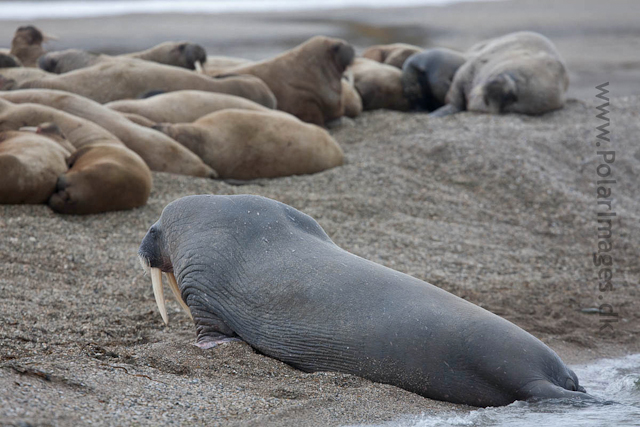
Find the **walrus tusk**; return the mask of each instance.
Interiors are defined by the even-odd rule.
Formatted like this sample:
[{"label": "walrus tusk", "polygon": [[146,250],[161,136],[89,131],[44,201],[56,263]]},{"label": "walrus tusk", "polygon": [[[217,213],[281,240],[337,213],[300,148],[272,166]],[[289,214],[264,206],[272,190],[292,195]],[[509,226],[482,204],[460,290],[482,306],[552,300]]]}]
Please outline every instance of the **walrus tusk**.
[{"label": "walrus tusk", "polygon": [[169,272],[170,273],[165,273],[167,277],[169,284],[174,296],[178,302],[182,307],[191,319],[193,320],[190,310],[181,296],[177,281],[174,274]]},{"label": "walrus tusk", "polygon": [[25,131],[37,133],[37,132],[39,128],[36,126],[24,126],[19,128],[19,131]]},{"label": "walrus tusk", "polygon": [[159,268],[150,267],[150,271],[155,299],[162,317],[165,324],[168,324],[168,317],[165,304],[164,297],[162,279],[162,274]]},{"label": "walrus tusk", "polygon": [[200,74],[204,74],[203,66],[202,65],[201,61],[197,60],[199,61],[195,61],[195,71]]}]

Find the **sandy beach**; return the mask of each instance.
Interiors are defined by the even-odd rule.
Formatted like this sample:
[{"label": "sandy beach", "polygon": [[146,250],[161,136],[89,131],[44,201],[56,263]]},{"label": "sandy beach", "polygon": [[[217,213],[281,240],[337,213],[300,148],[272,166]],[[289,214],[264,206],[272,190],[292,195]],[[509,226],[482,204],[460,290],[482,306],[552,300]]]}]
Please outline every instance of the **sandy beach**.
[{"label": "sandy beach", "polygon": [[[56,215],[47,206],[0,206],[0,425],[270,425],[327,426],[383,422],[409,415],[471,411],[469,407],[430,400],[397,388],[338,373],[304,373],[253,351],[244,343],[230,343],[207,351],[194,346],[195,328],[176,302],[168,298],[170,326],[164,327],[155,304],[150,281],[139,266],[136,253],[143,236],[168,202],[190,194],[258,194],[284,202],[314,217],[338,245],[355,254],[429,282],[500,315],[541,339],[570,364],[640,352],[640,185],[640,86],[636,85],[640,74],[640,33],[634,1],[606,2],[588,1],[511,1],[404,9],[352,10],[251,15],[148,15],[68,20],[40,20],[32,23],[60,39],[47,45],[50,50],[74,47],[107,52],[137,51],[162,41],[185,39],[203,44],[209,53],[258,59],[271,56],[317,34],[344,38],[360,49],[375,43],[400,42],[465,49],[480,40],[518,30],[536,30],[550,37],[566,60],[572,78],[566,107],[542,116],[461,114],[436,120],[419,113],[370,111],[353,120],[344,118],[329,130],[345,151],[347,165],[313,175],[254,181],[242,187],[212,180],[157,173],[148,206],[135,210],[79,217]],[[595,86],[609,81],[612,146],[617,151],[614,166],[614,290],[600,293],[592,253],[598,249],[596,217],[596,167],[600,162],[594,142],[599,121]],[[603,316],[592,311],[603,303],[615,308],[617,322],[602,330]],[[15,28],[25,22],[1,21],[0,45],[8,45]]]}]

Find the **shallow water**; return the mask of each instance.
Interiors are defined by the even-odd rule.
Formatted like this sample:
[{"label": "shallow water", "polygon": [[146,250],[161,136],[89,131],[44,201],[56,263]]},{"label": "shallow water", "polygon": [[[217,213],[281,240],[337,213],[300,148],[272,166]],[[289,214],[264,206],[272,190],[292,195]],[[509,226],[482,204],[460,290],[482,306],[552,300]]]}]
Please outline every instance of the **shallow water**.
[{"label": "shallow water", "polygon": [[606,403],[591,403],[562,401],[516,402],[506,407],[478,409],[466,414],[446,414],[409,417],[380,425],[380,427],[433,427],[456,426],[510,426],[529,427],[562,426],[582,427],[591,426],[640,426],[640,353],[617,359],[604,359],[588,365],[572,366],[580,381],[590,394]]},{"label": "shallow water", "polygon": [[453,3],[488,0],[195,0],[173,1],[142,0],[132,1],[125,0],[107,1],[102,0],[92,1],[57,1],[18,1],[0,2],[0,20],[24,20],[44,18],[50,19],[124,15],[130,14],[181,13],[231,13],[254,12],[275,12],[346,8],[355,7],[374,8],[420,6],[431,5],[444,5]]}]

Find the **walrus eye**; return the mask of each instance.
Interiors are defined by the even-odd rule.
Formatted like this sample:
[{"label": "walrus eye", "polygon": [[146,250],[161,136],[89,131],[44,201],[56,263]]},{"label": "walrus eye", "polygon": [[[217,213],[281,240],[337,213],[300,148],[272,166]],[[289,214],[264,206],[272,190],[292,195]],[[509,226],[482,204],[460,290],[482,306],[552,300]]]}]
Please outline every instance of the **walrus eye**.
[{"label": "walrus eye", "polygon": [[568,378],[565,383],[565,384],[564,388],[571,391],[577,391],[577,388],[575,383],[572,378]]}]

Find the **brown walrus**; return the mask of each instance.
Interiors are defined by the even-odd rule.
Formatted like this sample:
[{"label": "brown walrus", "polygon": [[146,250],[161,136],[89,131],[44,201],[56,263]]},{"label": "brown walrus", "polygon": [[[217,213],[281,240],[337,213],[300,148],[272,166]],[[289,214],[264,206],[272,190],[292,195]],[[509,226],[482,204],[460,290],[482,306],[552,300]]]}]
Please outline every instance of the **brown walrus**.
[{"label": "brown walrus", "polygon": [[364,110],[382,109],[381,108],[396,110],[405,111],[410,109],[411,105],[408,99],[404,95],[402,83],[402,71],[395,67],[364,58],[356,58],[348,70],[353,73],[355,87],[361,97]]},{"label": "brown walrus", "polygon": [[343,164],[343,152],[339,145],[324,129],[311,124],[307,124],[288,114],[274,111],[263,112],[258,111],[227,109],[210,114],[188,124],[160,124],[155,127],[180,142],[200,156],[205,162],[218,171],[221,178],[231,178],[244,180],[314,173]]},{"label": "brown walrus", "polygon": [[55,191],[50,198],[48,204],[56,212],[68,214],[88,214],[118,210],[130,209],[145,205],[149,196],[152,183],[151,172],[142,159],[136,154],[124,146],[115,145],[108,142],[104,144],[97,142],[85,146],[75,151],[68,160],[69,171],[58,178]]},{"label": "brown walrus", "polygon": [[54,191],[59,176],[67,171],[67,158],[72,154],[60,144],[45,135],[28,131],[0,131],[0,168],[2,175],[0,182],[0,204],[34,204],[45,203]]},{"label": "brown walrus", "polygon": [[196,69],[196,62],[203,63],[206,59],[206,52],[202,46],[186,42],[165,42],[144,51],[115,56],[104,54],[97,54],[78,49],[69,49],[61,51],[48,52],[38,59],[38,66],[45,71],[57,74],[61,74],[102,63],[113,61],[125,61],[129,59],[138,59],[190,69]]},{"label": "brown walrus", "polygon": [[234,108],[261,111],[269,111],[269,109],[250,100],[232,95],[209,92],[188,90],[160,94],[149,98],[137,100],[121,100],[108,103],[104,106],[119,112],[140,115],[156,123],[187,123],[192,122],[205,115],[224,109]]},{"label": "brown walrus", "polygon": [[341,99],[342,85],[341,80],[343,72],[352,62],[354,55],[354,48],[343,40],[320,36],[316,36],[298,46],[271,59],[236,68],[229,72],[241,74],[251,74],[260,78],[270,87],[277,99],[277,108],[294,115],[306,122],[323,126],[326,122],[340,117],[343,112]]},{"label": "brown walrus", "polygon": [[166,136],[146,127],[138,126],[112,110],[91,100],[72,93],[43,89],[30,89],[10,92],[0,92],[0,98],[4,99],[17,104],[30,103],[45,105],[90,121],[98,125],[112,134],[142,158],[151,170],[202,177],[216,177],[215,172],[193,153],[180,144]]},{"label": "brown walrus", "polygon": [[36,67],[38,58],[45,52],[42,46],[42,43],[52,38],[45,35],[37,28],[31,25],[27,26],[22,26],[17,29],[12,40],[10,53],[19,59],[24,67]]},{"label": "brown walrus", "polygon": [[516,32],[477,44],[466,52],[467,61],[457,69],[446,97],[446,105],[435,111],[432,116],[439,117],[465,110],[490,113],[516,113],[536,115],[560,108],[564,105],[569,80],[566,67],[560,55],[550,40],[540,34],[532,32]]},{"label": "brown walrus", "polygon": [[416,53],[423,51],[423,49],[417,46],[403,43],[393,43],[395,44],[377,45],[371,46],[362,53],[362,57],[402,69],[404,63],[407,58]]},{"label": "brown walrus", "polygon": [[152,91],[162,91],[166,92],[189,89],[231,94],[249,99],[273,109],[276,103],[274,94],[264,82],[257,77],[246,75],[236,75],[214,78],[196,73],[182,68],[129,58],[125,61],[110,61],[60,75],[55,75],[14,85],[13,89],[37,88],[62,90],[78,94],[101,103],[130,98],[139,98]]}]

